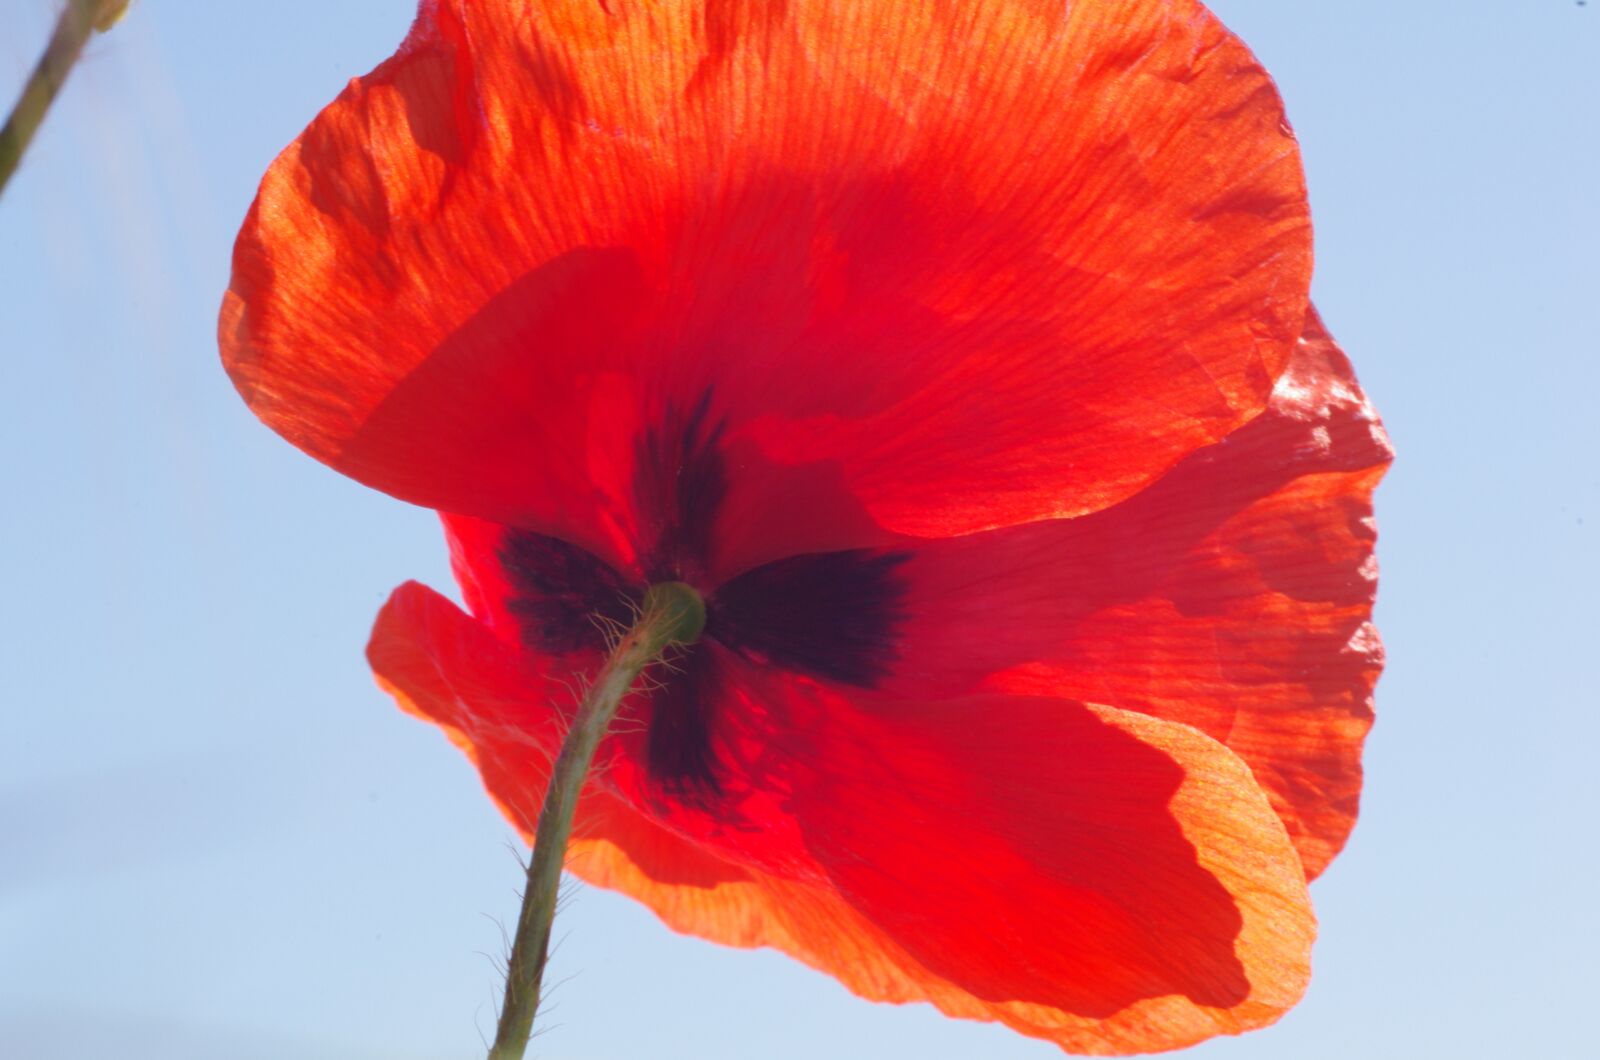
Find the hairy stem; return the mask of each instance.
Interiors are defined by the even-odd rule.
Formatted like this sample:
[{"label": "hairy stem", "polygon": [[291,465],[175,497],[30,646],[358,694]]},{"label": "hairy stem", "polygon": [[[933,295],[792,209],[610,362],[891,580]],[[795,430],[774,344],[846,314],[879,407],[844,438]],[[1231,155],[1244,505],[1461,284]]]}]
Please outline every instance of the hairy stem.
[{"label": "hairy stem", "polygon": [[539,817],[516,934],[508,966],[505,993],[496,1037],[488,1060],[522,1060],[539,1002],[560,878],[576,805],[598,744],[635,681],[670,645],[694,643],[705,625],[704,603],[692,587],[673,581],[650,587],[638,620],[616,645],[583,699],[555,762]]},{"label": "hairy stem", "polygon": [[50,106],[80,55],[91,31],[109,29],[125,10],[130,0],[67,0],[46,49],[30,75],[17,102],[0,133],[0,193],[4,190]]}]

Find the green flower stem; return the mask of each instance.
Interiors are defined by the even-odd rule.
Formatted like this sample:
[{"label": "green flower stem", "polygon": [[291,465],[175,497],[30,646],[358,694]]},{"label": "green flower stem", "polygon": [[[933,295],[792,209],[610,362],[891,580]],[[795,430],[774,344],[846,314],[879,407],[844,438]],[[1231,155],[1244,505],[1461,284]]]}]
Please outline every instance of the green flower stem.
[{"label": "green flower stem", "polygon": [[18,101],[0,132],[0,193],[4,190],[50,106],[80,55],[91,31],[109,29],[126,10],[129,0],[68,0],[59,18],[54,32],[44,52],[25,85]]},{"label": "green flower stem", "polygon": [[587,692],[556,759],[540,813],[515,939],[507,970],[506,988],[496,1038],[488,1056],[489,1060],[522,1060],[538,1005],[561,874],[577,802],[598,744],[623,701],[643,671],[660,659],[670,645],[694,643],[705,626],[705,607],[698,593],[685,583],[671,582],[652,586],[645,596],[641,614],[631,629],[620,639]]}]

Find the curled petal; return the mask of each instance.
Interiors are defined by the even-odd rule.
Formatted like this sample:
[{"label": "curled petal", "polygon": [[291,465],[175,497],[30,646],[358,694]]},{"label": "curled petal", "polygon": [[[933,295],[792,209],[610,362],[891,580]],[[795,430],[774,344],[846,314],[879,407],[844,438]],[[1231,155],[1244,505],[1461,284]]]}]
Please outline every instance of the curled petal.
[{"label": "curled petal", "polygon": [[570,701],[567,690],[533,666],[528,658],[507,650],[486,627],[465,615],[448,600],[420,583],[408,582],[396,589],[378,616],[366,653],[379,684],[407,712],[437,725],[479,766],[489,790],[509,816],[512,806],[533,809],[526,830],[530,832],[567,724],[555,705]]}]

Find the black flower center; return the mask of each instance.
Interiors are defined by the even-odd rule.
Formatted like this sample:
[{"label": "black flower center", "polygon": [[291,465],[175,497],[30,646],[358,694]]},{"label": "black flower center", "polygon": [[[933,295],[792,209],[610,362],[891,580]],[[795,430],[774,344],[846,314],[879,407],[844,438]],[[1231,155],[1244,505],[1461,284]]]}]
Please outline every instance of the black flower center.
[{"label": "black flower center", "polygon": [[[897,655],[896,634],[904,618],[905,583],[898,572],[908,553],[877,550],[854,550],[795,556],[757,567],[717,587],[706,597],[707,615],[702,641],[713,641],[756,664],[854,687],[872,687],[887,674]],[[553,537],[516,529],[507,531],[498,554],[515,590],[508,609],[520,620],[523,639],[530,649],[554,656],[593,655],[607,650],[605,627],[629,624],[647,586],[628,580],[589,552]],[[692,646],[652,695],[647,744],[650,774],[667,788],[717,788],[719,783],[713,743],[718,679],[710,652]]]},{"label": "black flower center", "polygon": [[[719,694],[714,654],[702,645],[709,640],[759,665],[854,687],[873,687],[887,674],[897,655],[896,639],[907,589],[899,570],[910,554],[883,550],[851,550],[793,556],[745,572],[706,592],[707,619],[701,645],[691,648],[651,695],[646,746],[649,775],[666,789],[714,791],[720,788],[715,736]],[[511,612],[520,620],[523,639],[531,650],[558,656],[604,652],[606,626],[628,625],[649,582],[668,580],[703,581],[714,519],[726,489],[726,463],[719,448],[720,427],[707,429],[707,400],[684,416],[669,414],[638,442],[634,490],[646,542],[644,582],[626,577],[586,550],[562,540],[522,529],[507,530],[497,555],[512,584]]]}]

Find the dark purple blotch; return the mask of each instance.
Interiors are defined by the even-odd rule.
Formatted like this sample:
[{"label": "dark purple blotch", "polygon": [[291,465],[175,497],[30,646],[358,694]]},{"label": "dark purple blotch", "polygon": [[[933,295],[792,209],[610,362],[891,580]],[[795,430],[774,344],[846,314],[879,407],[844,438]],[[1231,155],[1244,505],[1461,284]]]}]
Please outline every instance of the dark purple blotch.
[{"label": "dark purple blotch", "polygon": [[[508,607],[522,624],[523,638],[530,648],[556,656],[606,651],[605,623],[629,624],[649,582],[680,580],[700,585],[707,570],[715,517],[727,490],[727,462],[719,446],[723,425],[709,422],[710,394],[685,414],[669,408],[660,425],[639,438],[633,486],[648,547],[644,553],[645,581],[627,578],[590,552],[557,538],[517,529],[507,531],[498,553],[514,592]],[[910,554],[884,550],[851,550],[791,556],[747,571],[706,593],[707,621],[703,636],[755,663],[851,687],[872,688],[889,672],[898,655],[897,633],[905,618],[906,583],[900,571]],[[651,778],[672,794],[720,792],[722,785],[715,735],[720,698],[714,652],[693,646],[657,673],[661,685],[653,692],[645,752]]]}]

